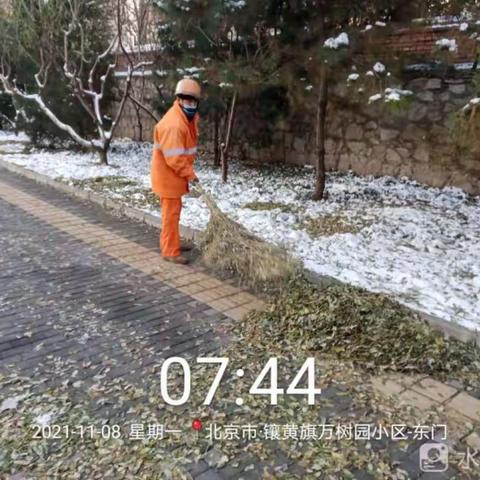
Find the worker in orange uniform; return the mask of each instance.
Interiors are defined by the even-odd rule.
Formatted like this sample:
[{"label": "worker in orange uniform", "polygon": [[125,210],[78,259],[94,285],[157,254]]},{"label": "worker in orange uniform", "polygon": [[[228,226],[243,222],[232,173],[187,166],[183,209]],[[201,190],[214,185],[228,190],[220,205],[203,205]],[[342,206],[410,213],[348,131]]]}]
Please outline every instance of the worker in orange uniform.
[{"label": "worker in orange uniform", "polygon": [[198,115],[197,111],[201,93],[200,85],[194,80],[189,78],[184,78],[177,83],[175,91],[176,98],[173,105],[154,128],[154,146],[151,167],[151,179],[153,192],[159,196],[162,210],[162,222],[160,238],[160,248],[163,258],[168,261],[185,265],[189,261],[180,253],[191,248],[187,245],[181,245],[180,241],[179,224],[182,205],[181,197],[189,191],[189,183],[199,182],[193,167],[197,149],[198,127]]}]

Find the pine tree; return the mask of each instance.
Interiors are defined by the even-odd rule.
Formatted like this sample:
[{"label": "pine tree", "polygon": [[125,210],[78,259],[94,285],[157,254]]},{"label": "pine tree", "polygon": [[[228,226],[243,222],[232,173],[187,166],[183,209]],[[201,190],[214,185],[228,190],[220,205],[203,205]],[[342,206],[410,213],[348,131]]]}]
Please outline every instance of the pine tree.
[{"label": "pine tree", "polygon": [[228,170],[228,157],[233,135],[235,118],[238,106],[241,101],[246,102],[268,86],[277,82],[274,72],[277,67],[277,63],[269,47],[270,35],[267,20],[271,15],[270,10],[277,2],[246,2],[242,0],[212,0],[204,2],[174,1],[156,2],[166,21],[159,29],[159,41],[164,48],[167,66],[170,72],[170,84],[171,88],[180,75],[189,75],[200,80],[203,84],[207,100],[202,111],[212,116],[216,132],[220,132],[215,141],[215,164],[220,160],[222,167],[222,179],[227,182]]}]

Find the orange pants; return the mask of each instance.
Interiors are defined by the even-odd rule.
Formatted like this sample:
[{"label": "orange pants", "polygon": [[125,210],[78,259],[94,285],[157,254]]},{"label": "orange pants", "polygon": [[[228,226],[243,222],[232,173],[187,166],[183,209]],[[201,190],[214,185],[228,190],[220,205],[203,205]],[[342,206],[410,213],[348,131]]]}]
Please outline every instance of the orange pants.
[{"label": "orange pants", "polygon": [[162,224],[160,238],[160,249],[163,257],[173,257],[181,255],[180,244],[179,222],[182,205],[181,198],[169,198],[161,197],[160,199],[162,214]]}]

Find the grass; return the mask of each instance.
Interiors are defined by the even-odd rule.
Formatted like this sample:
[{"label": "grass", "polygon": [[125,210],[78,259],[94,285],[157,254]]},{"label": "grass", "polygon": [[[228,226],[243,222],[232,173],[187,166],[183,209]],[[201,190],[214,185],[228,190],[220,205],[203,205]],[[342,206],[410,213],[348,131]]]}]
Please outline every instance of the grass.
[{"label": "grass", "polygon": [[354,221],[346,216],[337,214],[332,214],[319,217],[310,217],[308,216],[297,226],[302,229],[305,229],[310,236],[314,238],[325,236],[331,236],[336,234],[353,233],[357,233],[367,226],[369,226],[372,222],[362,218]]},{"label": "grass", "polygon": [[128,206],[142,208],[152,207],[156,209],[160,208],[158,197],[149,189],[143,187],[133,180],[123,176],[99,176],[86,179],[65,179],[61,177],[55,178],[57,180],[70,183],[82,189],[104,194],[115,198],[121,195]]},{"label": "grass", "polygon": [[242,207],[245,208],[257,211],[271,211],[269,210],[279,209],[284,212],[291,212],[295,209],[290,205],[278,202],[260,202],[257,201],[253,202],[249,202]]}]

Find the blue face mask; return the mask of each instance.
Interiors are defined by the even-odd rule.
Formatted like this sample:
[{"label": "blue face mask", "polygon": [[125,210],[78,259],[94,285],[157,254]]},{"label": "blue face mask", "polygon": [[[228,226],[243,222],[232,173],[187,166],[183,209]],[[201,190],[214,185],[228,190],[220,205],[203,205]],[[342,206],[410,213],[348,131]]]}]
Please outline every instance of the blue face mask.
[{"label": "blue face mask", "polygon": [[187,106],[182,106],[182,109],[190,121],[194,117],[197,111],[197,107]]}]

